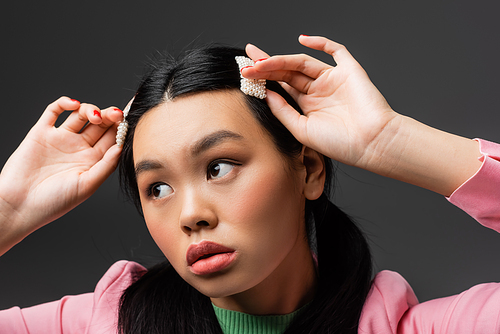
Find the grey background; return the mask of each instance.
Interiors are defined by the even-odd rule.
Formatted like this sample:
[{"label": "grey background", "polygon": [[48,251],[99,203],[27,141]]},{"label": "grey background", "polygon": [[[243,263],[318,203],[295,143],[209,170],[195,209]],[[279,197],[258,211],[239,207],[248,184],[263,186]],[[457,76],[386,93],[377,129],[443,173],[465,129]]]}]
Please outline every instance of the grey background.
[{"label": "grey background", "polygon": [[[345,44],[366,70],[395,110],[438,128],[465,136],[499,141],[499,42],[500,24],[497,1],[432,0],[408,1],[266,1],[254,2],[218,1],[86,1],[12,1],[3,5],[0,13],[1,59],[0,160],[3,164],[48,104],[62,94],[106,108],[110,104],[123,107],[133,93],[147,61],[158,52],[167,49],[174,53],[193,46],[215,41],[240,46],[249,41],[273,54],[308,52],[295,41],[299,34],[321,34]],[[455,294],[476,284],[500,279],[500,270],[496,256],[500,250],[500,238],[496,233],[481,226],[440,196],[427,191],[345,166],[339,166],[336,201],[358,220],[371,239],[377,271],[385,269],[397,270],[408,280],[421,300]],[[15,305],[26,306],[60,298],[64,295],[92,291],[95,284],[110,265],[118,259],[131,259],[149,265],[161,258],[140,217],[119,192],[115,174],[93,197],[71,213],[34,233],[0,258],[0,309]],[[310,52],[327,62],[329,58],[317,52]]]}]

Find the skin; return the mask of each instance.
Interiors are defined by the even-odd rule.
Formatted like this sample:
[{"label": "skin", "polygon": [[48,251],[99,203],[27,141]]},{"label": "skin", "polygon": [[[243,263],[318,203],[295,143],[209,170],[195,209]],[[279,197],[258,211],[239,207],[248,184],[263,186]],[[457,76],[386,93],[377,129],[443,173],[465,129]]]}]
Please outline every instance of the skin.
[{"label": "skin", "polygon": [[[210,297],[216,306],[257,314],[279,314],[291,312],[310,300],[314,292],[315,279],[313,262],[305,242],[302,211],[305,198],[314,199],[321,194],[324,181],[323,165],[316,151],[338,161],[431,190],[447,197],[482,166],[477,142],[434,129],[392,110],[365,72],[344,46],[320,36],[301,36],[298,41],[305,46],[331,55],[337,65],[332,66],[306,55],[273,56],[241,71],[245,77],[278,80],[302,108],[304,115],[300,115],[277,94],[269,91],[266,101],[275,115],[306,148],[294,164],[295,170],[277,153],[269,138],[259,127],[235,92],[203,94],[168,102],[147,114],[138,126],[134,146],[135,161],[156,159],[167,168],[144,171],[139,178],[146,221],[154,238],[177,270],[188,282]],[[91,195],[116,167],[121,148],[114,145],[117,123],[123,115],[114,108],[101,109],[96,106],[62,97],[50,105],[5,165],[0,175],[0,255],[32,232],[68,212]],[[207,238],[238,250],[236,261],[221,274],[210,277],[198,277],[186,269],[185,252],[189,243]],[[189,154],[189,145],[211,130],[220,129],[221,125],[241,135],[243,139],[224,141],[195,157]],[[173,192],[159,201],[144,195],[150,184],[157,181],[170,182]],[[239,163],[233,167],[225,165],[220,179],[207,178],[207,167],[216,159],[228,157]],[[267,53],[249,44],[246,53],[254,60],[268,57]],[[58,127],[54,127],[58,116],[67,109],[74,112]]]},{"label": "skin", "polygon": [[[251,114],[239,91],[221,91],[192,95],[169,101],[149,111],[140,121],[136,129],[133,146],[135,167],[142,166],[137,178],[146,223],[153,238],[180,276],[202,293],[210,297],[216,306],[254,314],[285,314],[297,309],[311,298],[315,281],[315,269],[305,234],[304,209],[306,194],[321,194],[324,178],[321,163],[311,176],[306,166],[299,161],[293,169]],[[190,270],[186,261],[186,252],[189,245],[208,240],[236,250],[236,259],[229,267],[215,274],[197,275]],[[229,131],[239,136],[216,138],[208,147],[192,152],[199,142],[220,130]],[[221,160],[219,175],[210,175],[210,165]],[[149,194],[150,184],[157,184],[156,188],[163,192],[156,196]]]},{"label": "skin", "polygon": [[300,105],[305,115],[300,115],[277,94],[270,91],[266,100],[275,115],[301,143],[337,161],[364,169],[378,174],[422,187],[443,195],[448,196],[479,169],[481,165],[478,142],[435,129],[394,111],[369,78],[365,71],[344,46],[323,37],[300,35],[299,42],[309,48],[323,51],[331,56],[337,65],[332,66],[307,55],[268,56],[265,52],[252,45],[247,45],[246,52],[253,60],[266,59],[257,62],[255,66],[246,68],[241,73],[248,78],[261,78],[280,81],[282,85]]},{"label": "skin", "polygon": [[[0,173],[0,255],[5,252],[32,232],[65,214],[89,197],[113,171],[117,165],[120,149],[114,144],[116,133],[116,122],[123,118],[122,112],[116,107],[101,109],[94,105],[80,102],[66,97],[62,97],[49,105],[18,148],[10,157]],[[66,109],[73,112],[60,127],[55,127],[56,120]],[[80,131],[88,121],[89,123],[84,130]]]},{"label": "skin", "polygon": [[[337,65],[332,66],[307,55],[268,56],[265,52],[250,44],[246,49],[248,56],[255,60],[268,58],[242,70],[244,77],[278,80],[300,105],[305,115],[300,115],[278,95],[269,90],[266,101],[275,115],[301,143],[337,161],[425,188],[443,195],[448,196],[479,169],[481,165],[478,142],[437,130],[393,111],[363,69],[344,46],[320,36],[299,36],[299,42],[304,46],[330,54]],[[114,143],[116,124],[122,116],[115,108],[101,109],[96,106],[62,97],[47,107],[42,116],[4,166],[0,175],[0,255],[32,232],[64,214],[89,197],[116,167],[120,149]],[[59,128],[55,127],[56,119],[65,110],[75,111]],[[89,123],[84,132],[78,132],[88,119]],[[94,115],[95,110],[100,111],[101,117]]]}]

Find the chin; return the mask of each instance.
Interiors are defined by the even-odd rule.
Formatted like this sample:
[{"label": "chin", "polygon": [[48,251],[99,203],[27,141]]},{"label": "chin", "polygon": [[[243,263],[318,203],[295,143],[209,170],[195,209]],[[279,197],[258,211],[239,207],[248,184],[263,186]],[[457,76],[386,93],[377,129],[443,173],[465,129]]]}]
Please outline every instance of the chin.
[{"label": "chin", "polygon": [[237,294],[249,289],[250,287],[246,285],[238,284],[234,280],[218,279],[209,279],[205,280],[197,280],[194,282],[187,281],[187,283],[194,287],[197,290],[204,295],[211,298],[221,298],[226,297]]},{"label": "chin", "polygon": [[187,277],[183,277],[184,280],[202,294],[210,298],[222,298],[238,294],[248,290],[258,285],[259,281],[258,279],[249,280],[248,275],[243,275],[246,277],[237,277],[228,273],[219,273],[221,274],[203,276]]}]

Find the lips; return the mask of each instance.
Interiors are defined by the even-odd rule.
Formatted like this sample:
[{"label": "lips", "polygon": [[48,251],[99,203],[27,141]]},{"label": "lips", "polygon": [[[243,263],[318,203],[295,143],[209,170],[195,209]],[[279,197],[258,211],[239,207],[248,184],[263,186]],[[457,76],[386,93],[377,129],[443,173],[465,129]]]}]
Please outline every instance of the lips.
[{"label": "lips", "polygon": [[208,241],[203,241],[197,244],[191,244],[188,249],[186,255],[186,261],[192,272],[198,275],[204,275],[214,273],[223,269],[230,265],[235,258],[236,253],[234,249],[220,245],[216,243]]}]

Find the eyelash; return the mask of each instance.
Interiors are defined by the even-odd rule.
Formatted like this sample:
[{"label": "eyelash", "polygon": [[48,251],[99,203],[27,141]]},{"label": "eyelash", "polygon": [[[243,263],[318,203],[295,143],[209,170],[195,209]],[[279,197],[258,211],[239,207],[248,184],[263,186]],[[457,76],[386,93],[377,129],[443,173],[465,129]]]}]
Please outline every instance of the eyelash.
[{"label": "eyelash", "polygon": [[[237,166],[242,165],[233,161],[223,160],[215,160],[210,163],[207,168],[207,178],[208,180],[212,179],[216,179],[219,177],[215,177],[211,175],[212,169],[218,165],[223,164],[230,165],[232,169],[225,174],[221,177],[221,178],[225,176],[228,172],[229,174],[235,166]],[[167,184],[162,182],[155,182],[150,185],[147,189],[146,194],[147,192],[147,197],[152,197],[155,199],[162,199],[160,198],[156,198],[156,196],[153,196],[154,189],[158,186],[165,185],[171,187]]]},{"label": "eyelash", "polygon": [[155,199],[161,199],[154,195],[153,194],[155,187],[163,185],[170,187],[168,184],[160,182],[158,182],[151,184],[147,189],[147,197],[151,197]]},{"label": "eyelash", "polygon": [[234,167],[237,166],[242,165],[233,161],[223,160],[215,160],[208,165],[207,170],[207,179],[215,179],[219,177],[213,177],[211,174],[212,171],[215,166],[222,164],[230,165],[231,166],[231,170],[224,175],[220,177],[224,177],[227,173],[231,172]]}]

